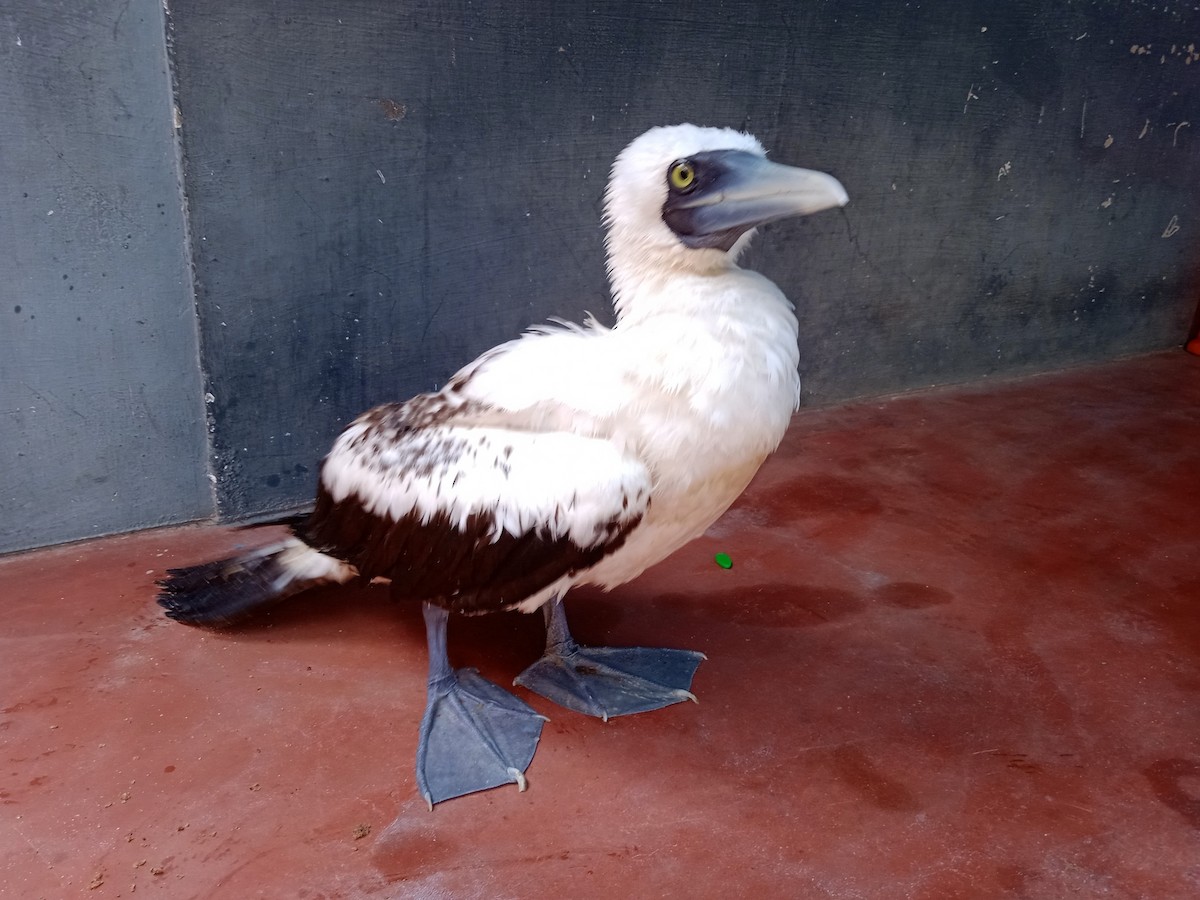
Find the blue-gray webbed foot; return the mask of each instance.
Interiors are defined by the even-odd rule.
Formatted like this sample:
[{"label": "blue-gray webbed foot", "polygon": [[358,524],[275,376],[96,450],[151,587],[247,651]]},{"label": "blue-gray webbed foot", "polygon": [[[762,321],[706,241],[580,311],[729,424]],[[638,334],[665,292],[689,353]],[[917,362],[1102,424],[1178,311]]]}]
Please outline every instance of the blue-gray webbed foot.
[{"label": "blue-gray webbed foot", "polygon": [[652,710],[687,700],[697,700],[690,690],[694,673],[705,656],[698,652],[658,648],[609,648],[580,646],[570,636],[561,603],[553,598],[544,606],[547,634],[546,651],[542,658],[522,672],[513,682],[567,708],[603,719]]},{"label": "blue-gray webbed foot", "polygon": [[451,669],[446,648],[447,612],[426,602],[424,609],[430,664],[427,704],[419,732],[416,772],[418,789],[431,809],[436,802],[514,782],[522,792],[526,786],[524,774],[534,755],[545,718],[518,698],[485,679],[473,669]]}]

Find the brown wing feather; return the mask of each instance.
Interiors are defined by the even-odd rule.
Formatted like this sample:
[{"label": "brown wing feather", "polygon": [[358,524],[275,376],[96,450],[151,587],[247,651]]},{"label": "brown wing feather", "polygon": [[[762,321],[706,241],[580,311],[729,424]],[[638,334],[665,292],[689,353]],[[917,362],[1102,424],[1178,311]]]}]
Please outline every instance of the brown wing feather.
[{"label": "brown wing feather", "polygon": [[415,513],[402,517],[398,522],[369,513],[353,494],[336,503],[322,485],[314,512],[297,533],[315,548],[354,564],[362,576],[391,578],[393,592],[401,599],[423,600],[459,613],[483,613],[511,608],[563,576],[586,569],[621,546],[641,518],[609,523],[604,541],[587,549],[578,547],[568,537],[553,538],[540,529],[516,536],[505,532],[492,541],[493,523],[486,515],[472,514],[461,530],[440,512],[423,524]]}]

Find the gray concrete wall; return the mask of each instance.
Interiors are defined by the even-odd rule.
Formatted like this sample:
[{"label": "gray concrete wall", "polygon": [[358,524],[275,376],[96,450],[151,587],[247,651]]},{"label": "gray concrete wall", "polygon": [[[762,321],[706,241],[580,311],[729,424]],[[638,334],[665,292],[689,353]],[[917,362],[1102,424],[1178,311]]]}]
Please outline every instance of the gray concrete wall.
[{"label": "gray concrete wall", "polygon": [[[319,460],[340,427],[365,407],[433,387],[480,351],[549,316],[609,315],[599,216],[606,171],[620,146],[651,125],[687,121],[750,128],[783,160],[834,172],[853,197],[845,212],[769,226],[748,258],[799,303],[806,404],[1044,370],[1180,345],[1200,295],[1197,241],[1200,177],[1200,1],[856,0],[482,4],[441,0],[171,0],[170,12],[192,242],[184,242],[161,6],[154,0],[8,1],[0,13],[0,550],[210,515],[210,464],[222,514],[233,519],[291,508],[310,499]],[[206,447],[205,408],[212,417],[212,457]]]},{"label": "gray concrete wall", "polygon": [[0,552],[207,516],[213,512],[193,298],[189,278],[161,3],[156,0],[96,0],[92,2],[7,1],[0,9]]}]

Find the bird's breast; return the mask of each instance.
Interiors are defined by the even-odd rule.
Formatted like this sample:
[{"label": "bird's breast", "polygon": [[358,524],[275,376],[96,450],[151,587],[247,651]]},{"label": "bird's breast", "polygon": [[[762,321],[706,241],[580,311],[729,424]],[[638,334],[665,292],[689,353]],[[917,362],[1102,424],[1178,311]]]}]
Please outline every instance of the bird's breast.
[{"label": "bird's breast", "polygon": [[610,587],[634,577],[706,530],[735,501],[782,438],[796,405],[799,389],[795,320],[786,305],[777,305],[764,313],[661,322],[670,335],[660,334],[652,343],[656,349],[637,370],[641,388],[619,425],[652,473],[652,500],[646,516],[622,549],[599,564],[587,579]]},{"label": "bird's breast", "polygon": [[635,372],[639,387],[624,425],[636,433],[639,450],[656,475],[659,490],[674,485],[685,491],[695,482],[726,483],[729,472],[760,463],[779,444],[796,407],[799,393],[798,356],[795,319],[785,301],[730,309],[707,318],[667,316],[644,341],[656,351],[644,354]]}]

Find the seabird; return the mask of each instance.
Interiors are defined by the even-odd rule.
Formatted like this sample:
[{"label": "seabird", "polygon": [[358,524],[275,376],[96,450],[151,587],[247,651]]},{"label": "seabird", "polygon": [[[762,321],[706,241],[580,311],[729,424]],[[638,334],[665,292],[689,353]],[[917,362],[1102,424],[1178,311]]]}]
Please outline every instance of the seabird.
[{"label": "seabird", "polygon": [[315,509],[283,542],[232,558],[167,572],[158,600],[172,619],[192,624],[228,624],[255,607],[321,584],[386,578],[396,599],[423,602],[431,672],[417,752],[417,787],[428,804],[524,779],[545,719],[521,700],[470,670],[451,668],[446,649],[447,614],[544,609],[547,633],[546,653],[515,682],[571,709],[602,718],[650,710],[691,698],[691,679],[703,655],[683,650],[580,647],[568,631],[561,600],[572,585],[620,586],[704,532],[737,498],[785,432],[799,399],[797,323],[791,304],[773,282],[736,264],[757,225],[843,206],[848,194],[831,175],[772,163],[756,138],[735,130],[682,125],[652,129],[624,148],[613,165],[605,200],[606,246],[616,325],[551,323],[495,348],[456,373],[440,391],[371,409],[344,429],[322,464]]}]

